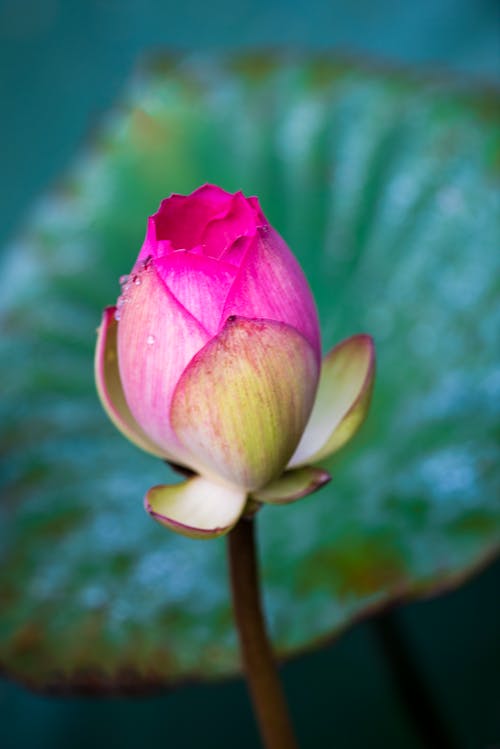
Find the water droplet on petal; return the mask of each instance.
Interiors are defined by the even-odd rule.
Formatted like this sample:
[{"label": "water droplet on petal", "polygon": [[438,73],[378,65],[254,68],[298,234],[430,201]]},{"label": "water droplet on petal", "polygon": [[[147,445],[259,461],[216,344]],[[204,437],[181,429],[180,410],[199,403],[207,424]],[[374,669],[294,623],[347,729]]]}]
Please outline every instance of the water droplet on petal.
[{"label": "water droplet on petal", "polygon": [[122,284],[122,286],[127,283],[129,279],[129,275],[122,275],[121,277],[120,275],[119,282],[121,286]]},{"label": "water droplet on petal", "polygon": [[155,342],[155,337],[152,335],[148,335],[146,342],[147,342],[147,345],[153,345]]},{"label": "water droplet on petal", "polygon": [[133,283],[137,286],[138,286],[142,283],[141,282],[140,276],[136,275],[133,279]]},{"label": "water droplet on petal", "polygon": [[120,310],[117,308],[114,313],[114,317],[116,321],[119,321],[121,316]]}]

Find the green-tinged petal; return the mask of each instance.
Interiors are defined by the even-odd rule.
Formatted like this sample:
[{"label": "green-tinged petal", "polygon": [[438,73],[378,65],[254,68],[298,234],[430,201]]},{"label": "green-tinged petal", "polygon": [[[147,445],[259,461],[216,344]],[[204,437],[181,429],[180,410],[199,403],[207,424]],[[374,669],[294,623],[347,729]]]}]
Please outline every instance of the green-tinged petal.
[{"label": "green-tinged petal", "polygon": [[293,502],[310,494],[316,491],[331,480],[331,476],[327,471],[317,467],[309,466],[285,472],[281,477],[265,487],[253,493],[251,498],[262,502],[274,504],[285,504]]},{"label": "green-tinged petal", "polygon": [[115,307],[109,307],[104,310],[102,321],[99,328],[95,354],[95,377],[97,389],[102,405],[110,419],[123,435],[140,448],[156,456],[164,458],[170,457],[163,450],[149,439],[140,427],[131,413],[125,398],[119,372],[117,350],[117,322],[114,317]]},{"label": "green-tinged petal", "polygon": [[246,503],[246,491],[237,488],[212,482],[202,477],[194,477],[180,484],[155,486],[149,490],[145,498],[145,508],[153,518],[166,527],[188,537],[205,539],[212,538],[225,534],[235,525],[242,513]]},{"label": "green-tinged petal", "polygon": [[288,466],[294,467],[318,461],[338,450],[354,435],[366,417],[372,392],[375,370],[375,352],[373,340],[369,335],[359,334],[346,339],[337,345],[323,360],[318,391],[310,418],[301,440]]},{"label": "green-tinged petal", "polygon": [[183,373],[173,397],[171,413],[171,422],[180,443],[192,453],[188,463],[205,476],[215,475],[235,485],[254,490],[264,486],[281,474],[303,431],[312,407],[319,374],[315,351],[305,338],[292,327],[279,322],[230,317],[220,334],[210,341],[193,359]]}]

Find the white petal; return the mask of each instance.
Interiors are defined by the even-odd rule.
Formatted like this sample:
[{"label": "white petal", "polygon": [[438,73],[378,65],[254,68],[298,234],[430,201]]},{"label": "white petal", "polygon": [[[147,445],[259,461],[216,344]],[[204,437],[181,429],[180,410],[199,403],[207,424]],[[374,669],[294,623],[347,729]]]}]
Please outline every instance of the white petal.
[{"label": "white petal", "polygon": [[239,519],[246,504],[246,494],[244,490],[213,482],[201,477],[194,477],[180,484],[155,486],[149,490],[145,498],[145,507],[148,513],[161,524],[183,535],[193,538],[213,538],[227,533]]}]

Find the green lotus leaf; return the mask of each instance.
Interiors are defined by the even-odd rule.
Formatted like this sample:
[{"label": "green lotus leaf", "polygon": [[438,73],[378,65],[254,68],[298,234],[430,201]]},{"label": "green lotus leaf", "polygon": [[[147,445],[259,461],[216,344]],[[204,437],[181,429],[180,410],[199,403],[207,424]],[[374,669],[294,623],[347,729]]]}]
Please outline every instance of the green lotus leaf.
[{"label": "green lotus leaf", "polygon": [[499,544],[500,496],[498,331],[500,327],[498,238],[500,137],[498,98],[492,91],[472,93],[441,83],[376,72],[329,61],[289,62],[245,59],[160,65],[136,78],[122,106],[108,118],[95,146],[86,150],[57,190],[41,202],[24,235],[9,249],[2,267],[1,404],[0,424],[3,461],[0,513],[0,665],[5,672],[37,688],[104,691],[153,688],[196,677],[215,677],[235,672],[240,662],[229,603],[224,538],[202,543],[166,531],[143,511],[143,496],[152,485],[172,483],[175,475],[163,462],[138,450],[120,435],[104,415],[93,387],[92,358],[101,310],[119,294],[118,277],[130,269],[144,235],[146,218],[169,192],[189,192],[206,181],[259,196],[266,214],[301,260],[318,302],[325,352],[343,338],[363,331],[374,336],[377,350],[377,377],[370,416],[355,440],[324,464],[333,481],[311,497],[287,506],[265,506],[258,514],[266,608],[275,647],[281,655],[292,654],[332,637],[361,616],[392,601],[432,593],[457,584],[495,555]]}]

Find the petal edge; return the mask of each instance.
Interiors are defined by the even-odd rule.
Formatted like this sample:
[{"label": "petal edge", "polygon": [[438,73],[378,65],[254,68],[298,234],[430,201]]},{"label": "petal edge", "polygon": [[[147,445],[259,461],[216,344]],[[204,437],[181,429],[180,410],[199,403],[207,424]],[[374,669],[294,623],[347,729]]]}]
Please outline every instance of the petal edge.
[{"label": "petal edge", "polygon": [[118,324],[117,347],[121,383],[131,413],[146,435],[163,450],[169,460],[186,465],[186,455],[176,439],[168,417],[173,393],[179,377],[192,357],[210,338],[209,334],[172,294],[159,274],[157,261],[152,261],[137,270],[137,278],[129,287],[125,296],[122,290],[123,303],[120,309],[120,320]]},{"label": "petal edge", "polygon": [[235,487],[215,483],[197,475],[180,484],[155,486],[148,491],[144,500],[145,509],[156,521],[168,528],[190,538],[207,539],[217,537],[226,533],[238,522],[246,503],[246,492]]},{"label": "petal edge", "polygon": [[317,394],[310,418],[297,448],[288,465],[290,469],[316,462],[339,450],[357,431],[367,415],[372,393],[375,371],[375,348],[371,335],[359,334],[343,340],[335,346],[323,360]]},{"label": "petal edge", "polygon": [[162,449],[146,436],[132,415],[125,398],[119,372],[117,350],[117,322],[115,318],[115,307],[108,307],[104,310],[101,324],[98,329],[94,366],[97,391],[102,405],[111,421],[126,438],[140,448],[158,457],[165,458],[169,456]]},{"label": "petal edge", "polygon": [[307,496],[315,492],[331,480],[330,474],[322,468],[310,466],[306,466],[292,471],[287,471],[278,479],[262,489],[252,493],[251,499],[255,499],[260,502],[279,505],[291,503]]}]

